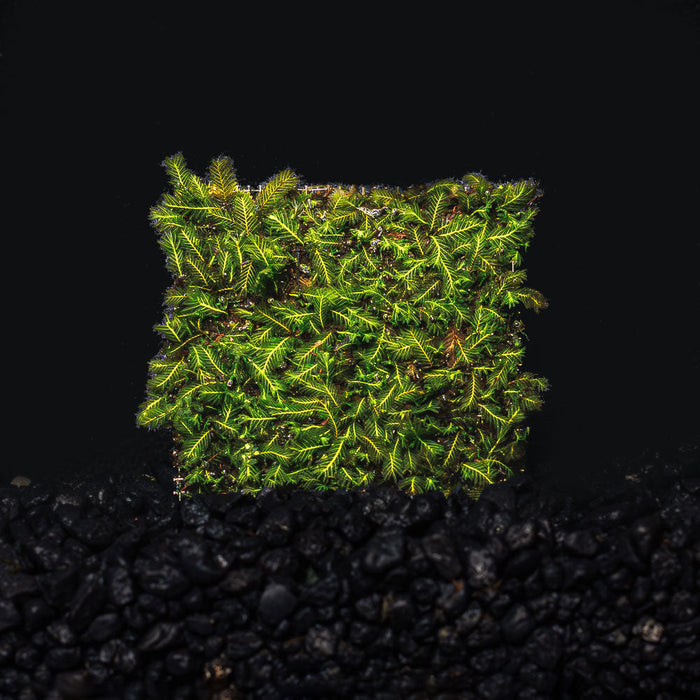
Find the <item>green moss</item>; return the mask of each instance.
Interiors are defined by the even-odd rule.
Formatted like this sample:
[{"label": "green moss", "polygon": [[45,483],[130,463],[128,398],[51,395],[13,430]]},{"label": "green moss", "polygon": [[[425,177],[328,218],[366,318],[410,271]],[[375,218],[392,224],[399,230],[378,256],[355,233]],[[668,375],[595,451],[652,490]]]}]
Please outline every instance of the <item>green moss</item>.
[{"label": "green moss", "polygon": [[153,428],[171,427],[175,436],[174,465],[184,477],[176,483],[187,493],[240,491],[256,494],[263,488],[292,484],[301,488],[323,490],[375,484],[394,485],[410,494],[439,489],[447,494],[459,484],[470,487],[474,499],[487,484],[508,478],[522,453],[529,429],[523,424],[528,413],[541,407],[548,380],[522,371],[524,323],[508,310],[521,304],[538,312],[548,304],[540,292],[525,287],[519,248],[527,248],[540,192],[532,180],[494,185],[477,173],[412,188],[303,187],[292,170],[284,170],[265,183],[255,197],[238,185],[231,160],[224,157],[212,161],[206,181],[188,171],[181,153],[164,161],[173,188],[149,213],[175,282],[165,293],[166,317],[154,328],[163,338],[162,352],[150,362],[146,399],[139,407],[136,424]]}]

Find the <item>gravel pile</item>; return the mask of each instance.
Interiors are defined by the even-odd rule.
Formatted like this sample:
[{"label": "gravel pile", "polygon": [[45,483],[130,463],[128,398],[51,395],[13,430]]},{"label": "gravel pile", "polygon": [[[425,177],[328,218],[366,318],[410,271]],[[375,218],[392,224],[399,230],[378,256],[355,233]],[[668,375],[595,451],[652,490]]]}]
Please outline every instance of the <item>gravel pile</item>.
[{"label": "gravel pile", "polygon": [[144,475],[141,463],[113,478],[0,487],[0,699],[22,700],[34,698],[168,699],[191,698],[351,698],[372,700],[439,698],[651,698],[660,699],[700,697],[700,445],[686,445],[674,456],[644,455],[617,484],[593,499],[546,493],[526,474],[486,489],[476,505],[462,492],[408,497],[388,488],[320,493],[290,489],[272,489],[256,499],[247,495],[199,496],[178,503],[165,461]]}]

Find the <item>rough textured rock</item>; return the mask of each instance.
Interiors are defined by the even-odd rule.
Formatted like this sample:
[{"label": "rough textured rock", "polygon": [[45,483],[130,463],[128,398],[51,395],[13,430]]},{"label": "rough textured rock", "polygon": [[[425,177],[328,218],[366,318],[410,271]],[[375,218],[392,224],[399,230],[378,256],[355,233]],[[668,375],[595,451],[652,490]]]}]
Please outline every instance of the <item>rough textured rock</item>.
[{"label": "rough textured rock", "polygon": [[144,477],[141,465],[116,477],[0,488],[0,699],[61,698],[573,698],[700,698],[700,448],[686,444],[675,456],[644,455],[613,488],[607,484],[599,496],[564,497],[542,491],[526,474],[486,489],[476,505],[461,493],[421,495],[411,499],[389,488],[318,493],[276,489],[254,498],[238,494],[203,496],[177,502],[164,463]]}]

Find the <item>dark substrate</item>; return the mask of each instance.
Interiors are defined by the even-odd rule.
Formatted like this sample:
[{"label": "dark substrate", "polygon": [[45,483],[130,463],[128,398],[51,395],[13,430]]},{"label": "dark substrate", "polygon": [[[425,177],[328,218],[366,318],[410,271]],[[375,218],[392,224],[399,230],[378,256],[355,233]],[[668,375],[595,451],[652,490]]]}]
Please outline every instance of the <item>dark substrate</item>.
[{"label": "dark substrate", "polygon": [[107,479],[99,467],[66,483],[57,480],[0,488],[0,700],[38,698],[220,698],[352,698],[378,700],[417,698],[700,698],[700,444],[686,444],[674,454],[646,453],[604,484],[589,484],[573,497],[545,490],[525,473],[486,489],[476,505],[462,492],[408,497],[388,488],[321,493],[277,488],[258,497],[234,494],[178,500],[174,495],[167,443],[153,441],[153,454],[135,454],[129,466]]}]

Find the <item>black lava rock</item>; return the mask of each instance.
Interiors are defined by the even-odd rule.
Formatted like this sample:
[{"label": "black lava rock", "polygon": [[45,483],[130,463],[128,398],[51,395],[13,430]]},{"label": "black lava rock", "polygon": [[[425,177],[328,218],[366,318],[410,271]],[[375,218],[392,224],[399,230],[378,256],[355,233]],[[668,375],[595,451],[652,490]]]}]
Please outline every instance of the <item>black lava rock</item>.
[{"label": "black lava rock", "polygon": [[370,700],[398,698],[653,698],[657,700],[700,697],[700,447],[686,444],[674,457],[647,454],[627,465],[623,483],[594,485],[597,491],[574,498],[543,491],[525,473],[484,490],[476,504],[463,492],[408,497],[387,487],[328,492],[274,489],[255,497],[239,494],[200,496],[178,502],[162,452],[144,474],[143,461],[113,477],[0,488],[0,700],[46,698],[353,698]]}]

